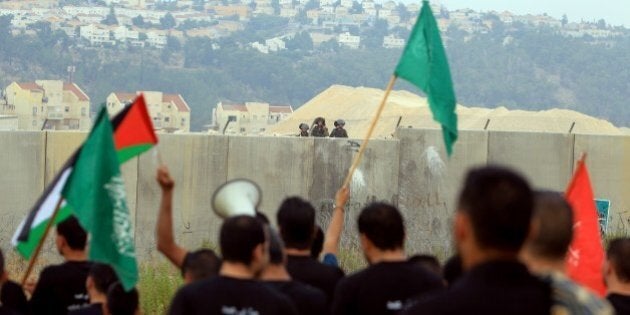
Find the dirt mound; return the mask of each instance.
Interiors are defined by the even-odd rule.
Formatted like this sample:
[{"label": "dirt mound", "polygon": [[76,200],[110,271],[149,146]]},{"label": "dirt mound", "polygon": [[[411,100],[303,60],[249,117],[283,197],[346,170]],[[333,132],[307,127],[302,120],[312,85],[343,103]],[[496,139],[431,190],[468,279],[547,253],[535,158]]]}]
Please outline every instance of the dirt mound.
[{"label": "dirt mound", "polygon": [[[567,133],[600,134],[623,134],[623,132],[607,121],[589,116],[572,110],[556,109],[537,111],[509,110],[503,107],[493,109],[462,106],[458,104],[457,109],[460,130],[478,130],[523,131],[558,133]],[[316,117],[321,116],[326,119],[329,130],[333,128],[333,121],[340,118],[345,120],[349,138],[363,138],[375,112],[384,94],[383,90],[373,88],[333,85],[319,94],[299,108],[286,120],[279,123],[268,129],[267,134],[278,135],[297,135],[299,124],[304,122],[310,125]],[[433,120],[426,99],[407,91],[392,91],[374,132],[373,138],[390,138],[398,126],[408,128],[440,128]]]}]

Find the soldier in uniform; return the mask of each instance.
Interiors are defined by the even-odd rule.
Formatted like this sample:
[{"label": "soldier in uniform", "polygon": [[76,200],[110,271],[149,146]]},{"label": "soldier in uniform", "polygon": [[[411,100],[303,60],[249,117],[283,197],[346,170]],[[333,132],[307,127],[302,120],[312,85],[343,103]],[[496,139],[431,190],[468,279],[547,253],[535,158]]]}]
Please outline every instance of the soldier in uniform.
[{"label": "soldier in uniform", "polygon": [[331,132],[330,137],[335,137],[348,138],[348,136],[346,130],[344,129],[345,123],[345,121],[341,119],[339,119],[334,122],[335,129]]},{"label": "soldier in uniform", "polygon": [[301,123],[299,126],[300,132],[298,136],[301,137],[307,137],[309,136],[308,129],[309,131],[309,126],[305,123]]},{"label": "soldier in uniform", "polygon": [[325,123],[325,119],[322,117],[318,117],[314,120],[313,125],[311,129],[311,136],[316,137],[328,137],[329,133]]}]

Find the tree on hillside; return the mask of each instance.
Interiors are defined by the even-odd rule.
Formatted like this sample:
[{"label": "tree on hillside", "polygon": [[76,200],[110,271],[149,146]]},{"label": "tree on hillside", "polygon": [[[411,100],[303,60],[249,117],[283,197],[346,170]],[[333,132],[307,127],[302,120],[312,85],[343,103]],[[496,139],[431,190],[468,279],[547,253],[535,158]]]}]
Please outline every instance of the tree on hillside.
[{"label": "tree on hillside", "polygon": [[145,26],[145,22],[143,16],[141,15],[139,15],[131,19],[133,25],[141,28]]},{"label": "tree on hillside", "polygon": [[117,25],[118,23],[118,21],[116,17],[115,11],[113,6],[110,6],[110,10],[108,14],[105,18],[101,23],[107,25]]},{"label": "tree on hillside", "polygon": [[274,15],[279,15],[280,13],[280,4],[279,0],[271,0],[271,7],[272,7],[274,11]]},{"label": "tree on hillside", "polygon": [[568,18],[566,14],[563,14],[561,21],[561,23],[563,27],[567,25],[568,23]]},{"label": "tree on hillside", "polygon": [[172,14],[169,11],[164,17],[160,18],[160,24],[162,29],[166,30],[175,28],[176,24],[176,21]]},{"label": "tree on hillside", "polygon": [[311,37],[309,33],[305,31],[301,31],[303,32],[298,33],[291,39],[286,42],[286,47],[288,50],[292,50],[309,51],[313,49],[313,42]]}]

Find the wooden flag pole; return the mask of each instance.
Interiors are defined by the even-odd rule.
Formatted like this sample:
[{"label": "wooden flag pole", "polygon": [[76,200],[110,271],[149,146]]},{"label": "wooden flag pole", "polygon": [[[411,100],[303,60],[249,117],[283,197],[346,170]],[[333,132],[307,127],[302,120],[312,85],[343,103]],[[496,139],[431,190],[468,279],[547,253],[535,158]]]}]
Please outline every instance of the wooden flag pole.
[{"label": "wooden flag pole", "polygon": [[358,166],[360,162],[369,141],[377,123],[381,115],[385,105],[388,97],[392,89],[397,77],[394,75],[392,75],[386,89],[382,100],[372,120],[371,124],[365,137],[360,147],[359,151],[355,157],[346,177],[343,183],[342,187],[347,187],[352,178],[354,172]]},{"label": "wooden flag pole", "polygon": [[54,225],[55,218],[58,212],[63,201],[63,197],[60,197],[57,203],[54,211],[45,228],[44,233],[38,243],[36,248],[29,261],[28,267],[22,279],[21,285],[24,286],[32,270],[47,236],[51,227]]}]

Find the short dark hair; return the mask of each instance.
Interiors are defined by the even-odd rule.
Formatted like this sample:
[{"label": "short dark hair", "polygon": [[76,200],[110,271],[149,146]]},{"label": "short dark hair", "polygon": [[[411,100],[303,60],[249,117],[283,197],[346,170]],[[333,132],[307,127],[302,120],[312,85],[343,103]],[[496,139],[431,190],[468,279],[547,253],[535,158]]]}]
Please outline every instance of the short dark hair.
[{"label": "short dark hair", "polygon": [[226,219],[223,224],[220,231],[220,247],[223,258],[226,261],[242,263],[248,265],[252,262],[252,254],[257,245],[265,243],[265,233],[263,229],[263,225],[254,217],[245,215],[240,215]]},{"label": "short dark hair", "polygon": [[391,250],[403,247],[405,235],[404,222],[402,216],[396,207],[385,203],[377,202],[370,204],[363,209],[358,219],[358,225],[359,233],[363,234],[378,248],[382,250]]},{"label": "short dark hair", "polygon": [[533,196],[531,188],[525,179],[513,171],[506,168],[495,166],[488,166],[470,170],[466,177],[464,186],[460,194],[458,210],[469,214],[474,234],[479,246],[514,253],[519,251],[528,235],[533,208]]},{"label": "short dark hair", "polygon": [[100,263],[93,263],[89,270],[88,275],[92,280],[97,291],[107,295],[108,288],[114,283],[118,282],[118,278],[115,272],[112,267],[106,264]]},{"label": "short dark hair", "polygon": [[299,197],[289,197],[283,201],[277,213],[277,221],[280,228],[281,235],[287,248],[306,249],[310,249],[314,237],[315,217],[315,209],[309,202]]},{"label": "short dark hair", "polygon": [[547,191],[536,191],[534,194],[534,208],[532,220],[537,224],[538,228],[535,235],[530,238],[527,243],[527,249],[537,256],[552,259],[564,259],[571,243],[573,235],[573,217],[572,208],[561,194],[557,192]]},{"label": "short dark hair", "polygon": [[442,268],[440,263],[438,259],[434,255],[424,254],[420,254],[412,256],[408,260],[408,261],[422,267],[431,272],[442,278]]},{"label": "short dark hair", "polygon": [[186,255],[182,265],[182,275],[188,274],[193,281],[205,279],[218,275],[221,265],[221,260],[212,249],[200,249],[195,251],[190,252]]},{"label": "short dark hair", "polygon": [[321,227],[317,226],[316,229],[315,236],[312,242],[311,249],[311,257],[317,260],[323,250],[324,237],[324,233]]},{"label": "short dark hair", "polygon": [[76,217],[72,216],[57,224],[57,233],[64,238],[71,249],[76,250],[84,250],[86,246],[87,240],[87,234],[85,230],[80,226],[79,222]]},{"label": "short dark hair", "polygon": [[118,281],[110,286],[107,293],[107,306],[110,314],[115,315],[134,315],[138,308],[139,302],[139,298],[138,291],[134,288],[127,292]]},{"label": "short dark hair", "polygon": [[1,249],[0,250],[0,275],[4,273],[5,269],[5,261],[3,253]]},{"label": "short dark hair", "polygon": [[624,238],[618,238],[614,239],[609,243],[607,251],[607,257],[618,279],[622,282],[626,283],[630,282],[630,238]]},{"label": "short dark hair", "polygon": [[284,244],[281,238],[276,231],[272,228],[268,226],[269,244],[269,264],[279,265],[284,263]]}]

